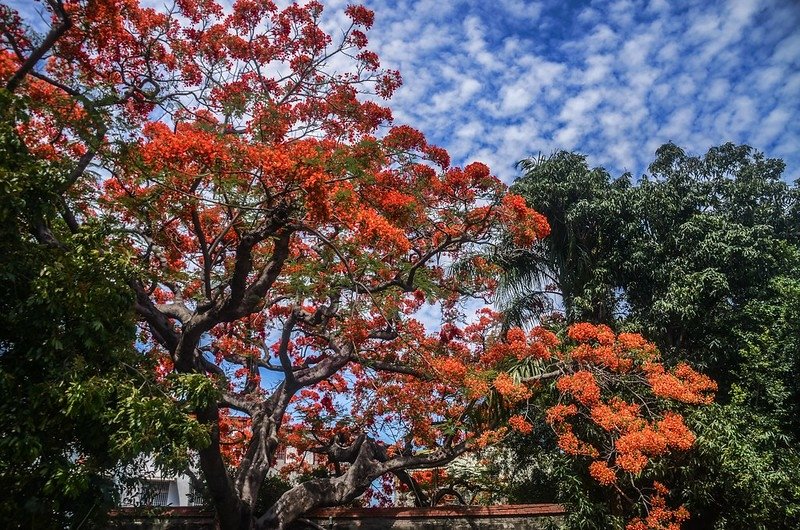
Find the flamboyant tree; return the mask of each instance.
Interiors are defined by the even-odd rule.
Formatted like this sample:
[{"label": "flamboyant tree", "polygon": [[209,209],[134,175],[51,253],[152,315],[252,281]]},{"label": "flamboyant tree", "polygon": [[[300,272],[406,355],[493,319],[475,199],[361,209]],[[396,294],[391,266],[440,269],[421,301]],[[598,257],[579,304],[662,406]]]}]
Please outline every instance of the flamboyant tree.
[{"label": "flamboyant tree", "polygon": [[[44,38],[34,39],[14,11],[4,8],[0,76],[9,92],[26,99],[30,117],[16,129],[31,155],[66,165],[59,187],[61,228],[46,219],[29,219],[29,236],[45,247],[63,245],[59,232],[78,234],[89,219],[108,224],[107,252],[128,251],[139,269],[128,279],[140,325],[139,350],[159,362],[157,372],[164,383],[184,376],[167,391],[209,429],[210,442],[197,450],[203,477],[223,528],[283,528],[312,508],[349,503],[383,476],[413,482],[406,470],[437,466],[531,425],[521,416],[504,417],[503,407],[529,398],[546,381],[554,384],[565,402],[550,414],[567,453],[591,459],[592,473],[601,483],[613,485],[617,474],[638,474],[650,458],[690,447],[692,438],[679,415],[668,412],[670,402],[704,403],[714,385],[684,365],[671,372],[658,363],[655,351],[643,339],[596,328],[576,328],[569,343],[542,329],[497,333],[499,316],[488,309],[467,322],[462,300],[492,296],[495,269],[481,258],[481,249],[497,243],[502,228],[515,246],[526,247],[549,232],[548,223],[477,162],[462,168],[451,166],[448,155],[409,126],[391,126],[391,111],[377,103],[399,87],[399,73],[381,70],[377,56],[366,48],[373,12],[355,5],[344,10],[351,23],[335,39],[321,29],[322,4],[313,1],[280,9],[269,0],[238,0],[226,11],[214,0],[178,0],[162,12],[139,6],[137,0],[47,1],[53,23]],[[282,444],[317,453],[328,475],[292,487],[262,513],[255,513],[259,492]],[[651,499],[652,518],[630,524],[655,528],[686,516],[667,508],[661,491]],[[578,419],[593,421],[607,438],[605,445],[579,439]],[[422,307],[437,304],[444,321],[435,331],[426,330]],[[507,367],[528,358],[542,369],[523,378],[508,373]],[[469,276],[448,265],[459,260],[472,261]]]}]

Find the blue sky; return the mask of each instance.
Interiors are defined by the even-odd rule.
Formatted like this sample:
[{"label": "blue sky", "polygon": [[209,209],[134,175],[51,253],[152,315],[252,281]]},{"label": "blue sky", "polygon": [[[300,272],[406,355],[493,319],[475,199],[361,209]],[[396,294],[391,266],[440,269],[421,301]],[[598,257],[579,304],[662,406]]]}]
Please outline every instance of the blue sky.
[{"label": "blue sky", "polygon": [[[384,66],[401,70],[405,83],[391,102],[397,122],[419,127],[431,141],[447,148],[459,165],[476,159],[488,163],[499,177],[509,183],[517,174],[512,165],[521,158],[562,148],[587,154],[590,164],[604,166],[615,176],[626,170],[641,176],[659,145],[670,140],[695,154],[727,141],[748,144],[787,162],[786,180],[800,179],[800,4],[797,0],[612,0],[576,1],[554,0],[363,0],[376,14],[376,23],[369,35],[371,47],[380,54]],[[346,25],[343,8],[354,0],[322,0],[326,7],[326,28],[330,30]],[[10,5],[24,12],[34,7],[32,0],[10,0]],[[166,0],[144,0],[148,5],[163,5]]]},{"label": "blue sky", "polygon": [[[405,83],[391,103],[397,120],[421,128],[431,140],[448,148],[457,163],[482,159],[507,183],[515,176],[514,162],[528,156],[559,149],[576,150],[587,155],[591,165],[603,165],[614,174],[630,170],[636,177],[645,171],[658,145],[671,140],[694,154],[727,141],[748,144],[787,162],[786,179],[800,179],[800,2],[790,0],[693,1],[661,0],[570,1],[484,0],[368,0],[364,3],[376,12],[376,23],[369,37],[385,66],[400,69]],[[324,2],[330,11],[340,10],[347,1]]]}]

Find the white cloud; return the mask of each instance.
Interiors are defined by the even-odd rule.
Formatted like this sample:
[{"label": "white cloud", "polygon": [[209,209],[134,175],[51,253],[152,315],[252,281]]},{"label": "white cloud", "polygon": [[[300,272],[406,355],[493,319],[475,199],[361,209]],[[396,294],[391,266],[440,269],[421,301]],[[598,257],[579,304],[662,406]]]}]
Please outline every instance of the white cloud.
[{"label": "white cloud", "polygon": [[755,137],[757,144],[762,145],[768,144],[781,137],[784,133],[791,118],[790,114],[786,109],[780,108],[775,108],[767,115],[765,119],[759,121],[757,125],[758,131]]},{"label": "white cloud", "polygon": [[523,0],[499,0],[499,5],[506,11],[507,15],[529,22],[533,22],[537,20],[541,13],[542,7],[542,3],[535,3]]},{"label": "white cloud", "polygon": [[500,107],[502,114],[507,115],[516,114],[523,111],[529,106],[533,99],[533,94],[530,88],[519,84],[507,86],[502,88],[501,93],[501,99]]},{"label": "white cloud", "polygon": [[713,102],[722,102],[728,95],[731,89],[729,80],[718,78],[713,80],[710,84],[706,85],[702,91],[705,98],[706,99]]},{"label": "white cloud", "polygon": [[591,35],[580,43],[580,46],[584,46],[586,50],[592,53],[595,53],[610,49],[617,44],[619,37],[615,31],[612,28],[605,24],[601,24],[595,27]]},{"label": "white cloud", "polygon": [[608,81],[609,76],[612,72],[613,62],[613,57],[610,55],[591,55],[585,58],[585,68],[581,73],[584,84],[595,84]]},{"label": "white cloud", "polygon": [[776,47],[775,52],[772,57],[773,62],[792,63],[797,65],[798,61],[798,52],[800,49],[800,33],[795,33],[782,40]]}]

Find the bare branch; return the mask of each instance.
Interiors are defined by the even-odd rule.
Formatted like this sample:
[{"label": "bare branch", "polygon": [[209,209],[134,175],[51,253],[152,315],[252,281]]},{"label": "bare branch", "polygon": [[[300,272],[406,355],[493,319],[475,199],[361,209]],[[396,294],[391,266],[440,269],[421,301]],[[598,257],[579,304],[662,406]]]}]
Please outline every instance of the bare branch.
[{"label": "bare branch", "polygon": [[410,375],[423,380],[433,380],[432,376],[412,367],[388,362],[363,358],[356,355],[352,355],[350,360],[359,364],[365,367],[380,371],[387,372]]},{"label": "bare branch", "polygon": [[296,320],[295,312],[293,311],[284,324],[278,350],[278,355],[288,386],[292,386],[296,385],[297,381],[291,361],[288,355],[288,350],[291,339],[291,335],[293,331]]},{"label": "bare branch", "polygon": [[553,371],[532,376],[527,377],[520,380],[520,382],[525,383],[548,379],[551,379],[563,374],[563,371],[560,369]]},{"label": "bare branch", "polygon": [[191,311],[181,302],[176,302],[166,304],[154,304],[155,308],[162,313],[183,323],[188,322],[192,317]]}]

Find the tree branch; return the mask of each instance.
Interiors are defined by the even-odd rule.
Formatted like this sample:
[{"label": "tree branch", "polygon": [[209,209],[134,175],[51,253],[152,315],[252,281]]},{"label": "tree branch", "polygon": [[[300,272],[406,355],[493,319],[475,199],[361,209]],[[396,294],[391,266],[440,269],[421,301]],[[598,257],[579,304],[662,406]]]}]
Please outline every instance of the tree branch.
[{"label": "tree branch", "polygon": [[10,92],[14,92],[24,78],[35,66],[39,61],[55,44],[62,35],[71,27],[72,23],[64,8],[62,0],[46,0],[54,12],[61,20],[59,24],[51,28],[40,46],[36,48],[28,58],[12,76],[8,81],[5,88]]},{"label": "tree branch", "polygon": [[411,367],[378,360],[367,359],[354,354],[355,355],[351,355],[350,361],[360,364],[365,367],[380,371],[403,374],[414,376],[422,380],[433,380],[432,376]]},{"label": "tree branch", "polygon": [[558,376],[563,374],[562,370],[558,369],[553,371],[532,376],[527,377],[520,380],[523,383],[527,383],[546,379],[550,379]]}]

